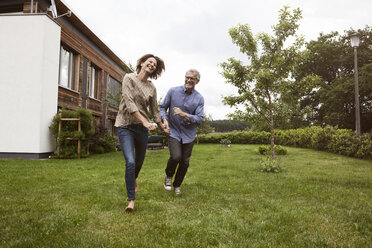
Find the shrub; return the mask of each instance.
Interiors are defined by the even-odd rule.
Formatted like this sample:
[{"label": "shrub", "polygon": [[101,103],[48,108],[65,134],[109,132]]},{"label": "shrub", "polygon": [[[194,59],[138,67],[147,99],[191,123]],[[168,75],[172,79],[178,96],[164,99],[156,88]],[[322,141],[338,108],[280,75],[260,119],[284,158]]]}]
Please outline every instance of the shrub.
[{"label": "shrub", "polygon": [[319,150],[329,151],[328,147],[332,140],[332,136],[336,133],[336,129],[330,126],[326,126],[325,128],[318,127],[314,127],[314,132],[312,135],[311,140],[312,148]]},{"label": "shrub", "polygon": [[279,145],[276,145],[275,148],[275,154],[280,155],[286,155],[287,153],[287,149]]},{"label": "shrub", "polygon": [[363,158],[372,159],[372,133],[368,133],[360,136],[360,145],[358,150],[355,156],[359,158]]},{"label": "shrub", "polygon": [[263,158],[261,158],[260,165],[260,170],[263,172],[273,173],[277,173],[281,172],[281,169],[279,159],[277,159],[273,160],[271,156],[266,156]]},{"label": "shrub", "polygon": [[[79,133],[78,128],[78,121],[62,121],[60,137],[59,141],[57,141],[57,145],[60,145],[60,156],[57,156],[57,158],[77,158],[77,150],[78,142],[75,140],[68,140],[65,138],[79,138],[83,139],[81,142],[81,157],[85,157],[88,156],[87,149],[89,144],[88,139],[94,134],[93,121],[93,117],[91,113],[85,109],[69,110],[62,109],[61,113],[63,118],[80,118],[81,130]],[[56,114],[53,119],[51,124],[49,128],[51,132],[57,139],[58,137],[58,128],[60,119],[60,115]]]},{"label": "shrub", "polygon": [[[372,159],[372,133],[357,135],[354,131],[345,129],[339,129],[336,127],[327,126],[323,128],[316,126],[299,129],[283,130],[275,130],[275,142],[277,146],[281,145],[298,147],[316,149],[364,159]],[[248,131],[233,131],[235,132],[209,135],[202,135],[198,138],[200,143],[219,143],[223,139],[230,139],[235,144],[268,144],[270,141],[270,133],[263,131],[258,132]],[[282,152],[286,153],[286,151],[275,151],[278,155]]]},{"label": "shrub", "polygon": [[118,138],[108,134],[102,137],[98,140],[98,144],[99,144],[104,148],[104,152],[112,152],[116,151],[116,146],[118,142]]},{"label": "shrub", "polygon": [[[261,155],[266,155],[270,154],[270,146],[268,145],[263,145],[259,146],[258,150]],[[275,145],[277,146],[274,146],[275,154],[278,155],[286,155],[287,153],[287,149],[279,145]]]},{"label": "shrub", "polygon": [[106,153],[105,152],[104,147],[101,146],[97,144],[94,144],[90,146],[90,149],[91,153],[98,154]]},{"label": "shrub", "polygon": [[[99,123],[95,125],[95,132],[93,136],[91,137],[90,141],[92,145],[91,153],[92,151],[92,153],[104,153],[116,151],[116,146],[118,142],[118,141],[117,137],[112,136],[108,134],[107,129],[100,123]],[[102,151],[101,149],[102,147],[103,151],[103,152]],[[97,147],[101,147],[101,148],[99,148]]]},{"label": "shrub", "polygon": [[359,149],[360,145],[360,136],[351,130],[343,129],[339,129],[332,135],[331,140],[328,146],[328,150],[334,153],[338,153],[339,154],[348,156],[355,157]]},{"label": "shrub", "polygon": [[226,138],[220,140],[220,144],[227,144],[225,145],[231,144],[231,140],[230,140]]},{"label": "shrub", "polygon": [[262,131],[263,132],[241,131],[236,131],[229,133],[201,135],[199,137],[199,142],[202,143],[220,143],[221,139],[229,139],[232,143],[237,144],[266,144],[269,142],[270,138],[270,134],[271,133]]},{"label": "shrub", "polygon": [[261,155],[267,155],[269,150],[270,150],[268,146],[266,145],[262,145],[258,147],[258,150]]}]

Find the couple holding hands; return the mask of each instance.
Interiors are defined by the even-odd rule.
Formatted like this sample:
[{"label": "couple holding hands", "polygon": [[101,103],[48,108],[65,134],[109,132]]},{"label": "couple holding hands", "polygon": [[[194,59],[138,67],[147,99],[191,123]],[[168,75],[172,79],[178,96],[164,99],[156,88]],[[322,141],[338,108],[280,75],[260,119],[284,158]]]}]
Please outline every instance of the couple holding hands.
[{"label": "couple holding hands", "polygon": [[147,54],[138,59],[136,67],[136,73],[126,74],[123,79],[121,100],[115,124],[117,128],[117,133],[125,160],[125,178],[127,193],[127,199],[129,203],[125,210],[130,211],[134,210],[135,193],[139,190],[136,181],[145,158],[148,138],[148,132],[156,129],[155,125],[152,124],[148,116],[149,109],[154,121],[169,137],[168,145],[170,154],[165,171],[164,188],[171,191],[173,175],[174,176],[173,187],[176,194],[181,194],[180,187],[188,169],[197,127],[203,121],[204,115],[204,99],[202,95],[195,90],[195,86],[200,80],[200,74],[196,69],[191,69],[186,72],[184,85],[170,88],[159,108],[157,100],[157,95],[155,85],[148,79],[157,79],[165,69],[164,61],[158,57],[151,54]]}]

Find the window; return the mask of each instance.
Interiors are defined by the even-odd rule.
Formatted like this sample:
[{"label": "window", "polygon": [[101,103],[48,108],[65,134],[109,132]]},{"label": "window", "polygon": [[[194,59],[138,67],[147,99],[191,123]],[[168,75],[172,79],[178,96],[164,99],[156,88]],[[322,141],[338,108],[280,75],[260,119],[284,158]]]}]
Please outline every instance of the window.
[{"label": "window", "polygon": [[110,76],[109,79],[109,91],[108,98],[111,106],[119,107],[117,106],[120,104],[120,100],[121,84],[116,80]]},{"label": "window", "polygon": [[69,89],[76,90],[76,67],[76,62],[77,56],[72,52],[65,48],[65,47],[61,46],[60,53],[60,58],[59,79],[59,85]]},{"label": "window", "polygon": [[99,79],[99,68],[97,67],[93,64],[91,64],[90,76],[89,81],[89,97],[96,99],[98,99],[98,95]]},{"label": "window", "polygon": [[113,135],[111,136],[115,136],[116,134],[115,125],[114,127],[115,122],[116,121],[112,119],[108,119],[107,128],[108,134]]}]

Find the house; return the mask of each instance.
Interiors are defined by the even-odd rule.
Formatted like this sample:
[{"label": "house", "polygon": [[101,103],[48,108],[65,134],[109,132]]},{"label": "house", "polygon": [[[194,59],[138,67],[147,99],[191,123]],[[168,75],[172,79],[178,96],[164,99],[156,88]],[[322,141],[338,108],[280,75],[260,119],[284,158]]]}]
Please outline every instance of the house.
[{"label": "house", "polygon": [[123,76],[132,70],[104,43],[60,0],[40,0],[36,1],[16,0],[1,0],[0,5],[0,88],[0,158],[46,158],[55,150],[55,141],[48,128],[54,115],[62,108],[70,109],[85,108],[89,110],[97,120],[107,127],[110,133],[115,133],[114,125],[117,109],[106,101],[108,91],[114,96],[120,89]]}]

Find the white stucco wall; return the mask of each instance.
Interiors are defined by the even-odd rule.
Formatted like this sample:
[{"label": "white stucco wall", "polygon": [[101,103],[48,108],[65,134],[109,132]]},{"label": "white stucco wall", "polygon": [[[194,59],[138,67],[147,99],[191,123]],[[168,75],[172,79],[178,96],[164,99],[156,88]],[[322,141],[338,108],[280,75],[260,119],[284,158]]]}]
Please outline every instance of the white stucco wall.
[{"label": "white stucco wall", "polygon": [[0,16],[0,139],[0,153],[44,153],[54,151],[55,147],[54,139],[50,133],[48,128],[54,115],[57,111],[60,40],[61,27],[45,15],[15,15],[13,16]]}]

